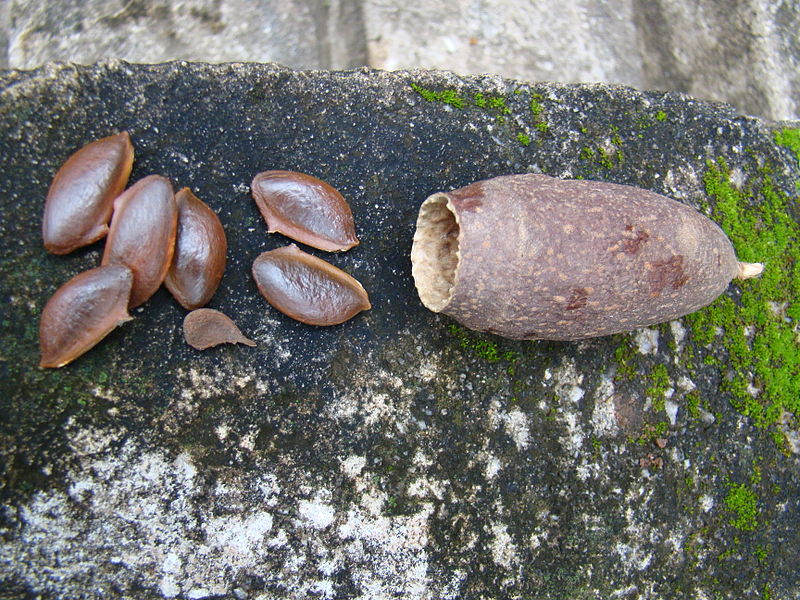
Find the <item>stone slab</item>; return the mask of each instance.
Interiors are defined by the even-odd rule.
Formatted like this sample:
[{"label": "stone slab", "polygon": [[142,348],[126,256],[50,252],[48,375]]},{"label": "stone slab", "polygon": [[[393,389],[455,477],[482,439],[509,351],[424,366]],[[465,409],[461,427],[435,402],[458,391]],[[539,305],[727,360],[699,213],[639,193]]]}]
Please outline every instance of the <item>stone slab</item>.
[{"label": "stone slab", "polygon": [[[294,71],[272,65],[173,63],[146,67],[114,62],[92,66],[50,65],[32,72],[7,71],[0,75],[0,461],[0,598],[537,598],[800,598],[798,408],[771,385],[798,386],[791,300],[784,295],[796,287],[798,161],[779,136],[787,126],[740,116],[730,108],[671,93],[646,93],[618,86],[535,84],[486,76],[465,78],[448,72]],[[422,308],[414,290],[408,257],[418,205],[430,194],[496,175],[527,171],[637,185],[693,205],[729,226],[740,254],[751,228],[784,245],[775,256],[762,244],[769,276],[745,285],[733,284],[718,303],[692,317],[625,335],[576,343],[516,342],[467,331]],[[39,235],[43,200],[56,168],[79,146],[118,130],[129,130],[137,150],[132,181],[156,172],[192,189],[220,215],[229,239],[228,268],[211,306],[229,314],[259,347],[221,347],[199,354],[181,340],[182,309],[162,290],[93,350],[60,371],[38,369],[38,315],[60,283],[99,262],[102,244],[60,258],[44,252]],[[337,186],[352,205],[361,244],[345,254],[323,256],[362,281],[374,308],[340,327],[314,328],[291,321],[265,304],[249,275],[251,261],[261,252],[288,242],[267,232],[247,187],[256,172],[274,167],[309,172]],[[768,365],[776,377],[770,379],[758,357],[788,335]],[[751,302],[763,307],[757,322],[738,321]]]}]

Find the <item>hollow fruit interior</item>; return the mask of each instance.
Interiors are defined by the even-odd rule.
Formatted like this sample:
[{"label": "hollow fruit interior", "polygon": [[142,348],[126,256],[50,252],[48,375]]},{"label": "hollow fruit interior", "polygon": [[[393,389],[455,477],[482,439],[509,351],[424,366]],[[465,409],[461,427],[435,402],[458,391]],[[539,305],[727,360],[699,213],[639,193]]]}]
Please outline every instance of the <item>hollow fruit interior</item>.
[{"label": "hollow fruit interior", "polygon": [[438,313],[445,308],[450,301],[455,283],[460,259],[459,246],[460,229],[457,216],[446,194],[439,193],[431,196],[422,203],[418,217],[411,253],[412,273],[420,299],[427,308]]}]

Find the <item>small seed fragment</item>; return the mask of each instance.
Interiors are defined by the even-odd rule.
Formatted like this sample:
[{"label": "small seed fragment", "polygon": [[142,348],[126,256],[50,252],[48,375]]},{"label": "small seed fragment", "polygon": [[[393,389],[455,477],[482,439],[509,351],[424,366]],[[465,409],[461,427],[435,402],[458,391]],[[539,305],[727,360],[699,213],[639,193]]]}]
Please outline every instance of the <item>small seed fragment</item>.
[{"label": "small seed fragment", "polygon": [[40,366],[47,368],[62,367],[89,350],[120,324],[130,319],[127,308],[133,282],[133,273],[126,266],[110,265],[95,268],[79,274],[60,287],[45,305],[40,320]]},{"label": "small seed fragment", "polygon": [[187,188],[183,188],[176,194],[175,199],[178,209],[178,223],[174,254],[171,265],[164,282],[167,288],[184,308],[191,310],[204,306],[214,294],[221,280],[226,262],[227,241],[223,227],[217,215]]},{"label": "small seed fragment", "polygon": [[164,280],[172,260],[175,244],[177,225],[177,212],[172,185],[167,178],[157,175],[152,175],[142,179],[125,191],[114,203],[114,214],[101,264],[123,264],[134,272],[134,281],[129,307],[133,308],[142,304],[152,296]]},{"label": "small seed fragment", "polygon": [[202,350],[224,343],[238,344],[239,343],[254,347],[256,343],[244,336],[234,322],[222,312],[212,309],[200,308],[187,313],[183,323],[184,336],[187,343],[195,349]]},{"label": "small seed fragment", "polygon": [[310,175],[291,171],[271,170],[257,174],[251,185],[252,195],[268,227],[269,233],[279,232],[297,241],[324,251],[343,251],[358,245],[352,213],[349,205],[340,193],[327,183]]},{"label": "small seed fragment", "polygon": [[51,184],[45,203],[42,232],[45,249],[56,254],[65,254],[103,238],[108,233],[108,223],[112,213],[114,199],[123,191],[130,175],[134,157],[134,151],[128,132],[123,132],[90,143],[72,154],[57,172]]},{"label": "small seed fragment", "polygon": [[359,282],[348,274],[325,261],[302,251],[292,244],[261,254],[253,263],[252,272],[259,290],[271,305],[288,316],[306,324],[323,326],[334,325],[347,321],[358,313],[371,308],[367,293]]}]

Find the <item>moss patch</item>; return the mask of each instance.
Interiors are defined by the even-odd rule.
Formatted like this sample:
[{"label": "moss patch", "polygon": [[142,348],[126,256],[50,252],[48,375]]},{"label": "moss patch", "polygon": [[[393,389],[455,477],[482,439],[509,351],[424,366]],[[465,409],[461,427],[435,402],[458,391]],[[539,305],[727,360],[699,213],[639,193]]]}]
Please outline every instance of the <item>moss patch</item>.
[{"label": "moss patch", "polygon": [[[589,178],[597,176],[603,171],[609,171],[623,165],[625,161],[625,154],[623,149],[624,143],[621,136],[619,127],[612,124],[609,130],[601,133],[603,140],[599,143],[591,143],[581,148],[579,156],[583,162],[584,175]],[[582,134],[589,131],[585,128],[581,128]]]},{"label": "moss patch", "polygon": [[800,129],[785,128],[775,132],[774,137],[777,144],[788,148],[793,151],[800,165]]},{"label": "moss patch", "polygon": [[435,91],[427,89],[415,83],[411,83],[411,88],[415,91],[427,101],[430,102],[440,102],[454,107],[458,109],[463,109],[466,105],[466,100],[453,90],[447,89],[440,91]]},{"label": "moss patch", "polygon": [[537,93],[531,95],[529,103],[529,109],[534,121],[534,128],[541,133],[544,134],[549,131],[549,126],[544,115],[544,108],[542,104],[543,96]]},{"label": "moss patch", "polygon": [[450,324],[447,329],[458,340],[461,347],[470,350],[477,356],[488,362],[493,363],[503,361],[514,363],[518,361],[520,357],[518,353],[512,350],[502,350],[497,343],[488,340],[475,337],[466,332],[464,329],[454,324]]},{"label": "moss patch", "polygon": [[653,403],[653,409],[657,412],[663,411],[665,407],[666,393],[670,387],[670,381],[669,374],[665,365],[661,364],[657,364],[652,369],[650,375],[650,384],[646,391],[647,396],[651,398]]},{"label": "moss patch", "polygon": [[791,213],[796,206],[796,199],[790,198],[775,186],[768,169],[763,168],[751,187],[740,190],[733,185],[727,165],[722,158],[709,163],[704,179],[707,194],[716,201],[712,215],[731,239],[740,260],[764,263],[765,269],[761,278],[736,283],[740,293],[739,298],[723,295],[708,308],[687,317],[696,343],[706,345],[716,338],[718,327],[723,333],[721,341],[728,358],[719,365],[726,370],[721,384],[737,410],[762,428],[775,425],[784,413],[800,416],[800,343],[794,328],[800,317],[800,227],[794,220]]},{"label": "moss patch", "polygon": [[615,336],[616,347],[614,351],[614,355],[617,366],[615,377],[615,381],[630,381],[634,379],[636,375],[637,369],[635,362],[636,353],[629,334],[620,334]]},{"label": "moss patch", "polygon": [[[546,118],[542,95],[518,88],[508,97],[480,92],[475,92],[470,99],[452,88],[437,91],[426,88],[413,81],[409,86],[427,101],[446,104],[458,109],[476,109],[486,113],[494,118],[496,124],[506,130],[509,137],[525,147],[529,146],[534,139],[541,145],[544,134],[548,133],[550,128]],[[528,99],[526,111],[523,102],[526,97]]]},{"label": "moss patch", "polygon": [[748,486],[744,484],[731,484],[724,500],[724,504],[726,509],[731,515],[729,522],[730,525],[741,531],[753,531],[757,528],[758,522],[758,499],[756,493]]}]

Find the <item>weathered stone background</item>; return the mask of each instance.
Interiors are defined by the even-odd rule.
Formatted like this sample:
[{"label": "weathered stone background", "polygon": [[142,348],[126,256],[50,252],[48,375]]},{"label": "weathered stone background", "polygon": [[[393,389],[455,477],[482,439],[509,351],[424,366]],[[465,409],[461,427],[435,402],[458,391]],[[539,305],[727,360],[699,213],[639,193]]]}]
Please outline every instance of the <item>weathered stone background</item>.
[{"label": "weathered stone background", "polygon": [[[0,305],[0,598],[523,598],[527,599],[800,598],[800,438],[798,434],[798,292],[797,126],[742,117],[729,108],[670,93],[647,93],[605,85],[556,85],[428,72],[298,72],[264,64],[134,66],[115,61],[92,67],[58,66],[0,75]],[[576,343],[515,342],[469,332],[422,308],[414,290],[408,257],[417,207],[428,194],[492,176],[527,171],[632,184],[674,197],[707,212],[729,230],[742,259],[766,261],[764,278],[732,286],[714,306],[675,322],[625,335]],[[38,316],[58,285],[99,261],[102,243],[63,258],[46,254],[40,242],[40,216],[50,178],[70,153],[90,140],[125,129],[137,148],[132,181],[156,172],[192,189],[220,214],[229,238],[228,270],[211,305],[231,315],[259,347],[222,347],[199,354],[181,341],[182,309],[163,290],[92,351],[61,370],[38,369]],[[340,327],[313,328],[291,321],[267,306],[250,279],[250,263],[260,252],[287,243],[280,235],[268,235],[247,188],[254,174],[270,167],[311,172],[341,189],[353,208],[362,245],[328,259],[362,280],[375,307]]]},{"label": "weathered stone background", "polygon": [[508,0],[186,0],[179,2],[160,0],[9,0],[0,3],[0,67],[33,68],[50,61],[91,63],[112,58],[155,63],[173,60],[278,62],[294,68],[342,69],[363,66],[386,69],[416,68],[447,69],[466,74],[492,73],[528,81],[601,82],[624,84],[639,88],[681,91],[700,98],[729,102],[742,112],[774,119],[800,119],[800,4],[795,0]]}]

